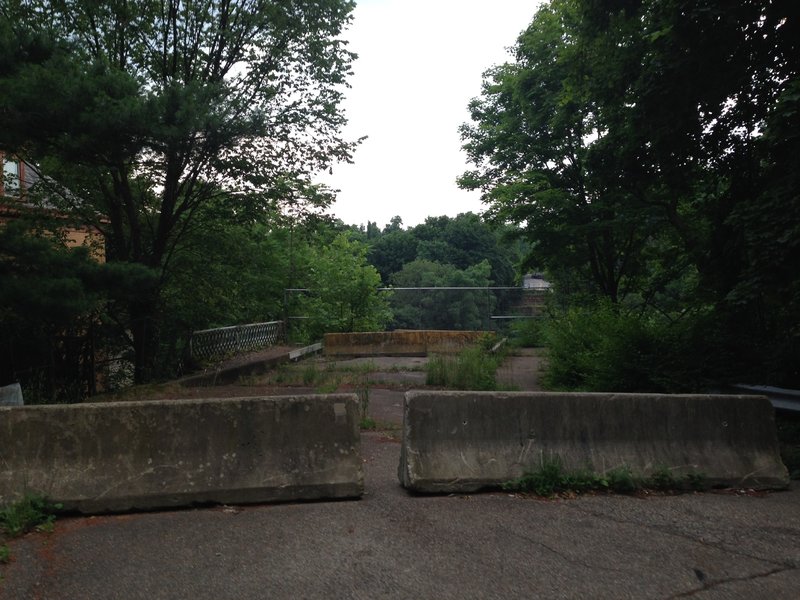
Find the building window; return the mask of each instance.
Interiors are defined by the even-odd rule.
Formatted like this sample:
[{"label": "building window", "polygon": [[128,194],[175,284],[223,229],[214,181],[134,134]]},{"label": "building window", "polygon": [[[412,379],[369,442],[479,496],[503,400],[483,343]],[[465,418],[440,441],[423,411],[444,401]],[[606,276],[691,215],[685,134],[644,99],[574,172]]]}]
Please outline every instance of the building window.
[{"label": "building window", "polygon": [[0,179],[0,195],[7,195],[17,197],[21,197],[30,186],[32,181],[28,178],[31,174],[26,167],[25,163],[17,159],[12,155],[0,152],[0,163],[2,166],[2,176]]},{"label": "building window", "polygon": [[7,194],[12,194],[16,195],[19,192],[21,176],[20,169],[20,163],[16,161],[10,160],[3,158],[3,170],[2,191]]}]

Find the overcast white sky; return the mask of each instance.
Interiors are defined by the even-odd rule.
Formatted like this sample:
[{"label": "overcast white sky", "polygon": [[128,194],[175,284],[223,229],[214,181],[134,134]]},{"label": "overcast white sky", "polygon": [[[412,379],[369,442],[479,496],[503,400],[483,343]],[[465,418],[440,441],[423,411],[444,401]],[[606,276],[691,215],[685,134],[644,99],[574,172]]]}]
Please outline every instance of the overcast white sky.
[{"label": "overcast white sky", "polygon": [[344,36],[350,43],[350,49],[358,54],[345,107],[350,122],[345,134],[351,139],[369,135],[354,155],[354,164],[335,165],[333,174],[319,179],[340,191],[332,212],[348,224],[365,224],[369,219],[382,227],[398,214],[406,226],[416,225],[429,216],[454,215],[467,211],[480,212],[484,208],[477,193],[460,190],[454,181],[467,167],[458,132],[459,125],[468,120],[468,101],[479,94],[483,70],[508,60],[507,48],[513,45],[519,33],[531,22],[539,0],[357,0],[353,23]]}]

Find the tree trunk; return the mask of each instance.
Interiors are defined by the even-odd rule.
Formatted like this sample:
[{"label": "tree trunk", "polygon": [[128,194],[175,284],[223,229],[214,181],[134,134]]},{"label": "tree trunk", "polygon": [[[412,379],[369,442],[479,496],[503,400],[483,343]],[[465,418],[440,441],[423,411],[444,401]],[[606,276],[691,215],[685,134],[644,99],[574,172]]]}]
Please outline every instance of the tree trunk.
[{"label": "tree trunk", "polygon": [[134,353],[134,383],[139,384],[151,381],[156,375],[154,368],[157,356],[158,336],[158,294],[148,293],[142,297],[134,300],[130,304],[131,331]]}]

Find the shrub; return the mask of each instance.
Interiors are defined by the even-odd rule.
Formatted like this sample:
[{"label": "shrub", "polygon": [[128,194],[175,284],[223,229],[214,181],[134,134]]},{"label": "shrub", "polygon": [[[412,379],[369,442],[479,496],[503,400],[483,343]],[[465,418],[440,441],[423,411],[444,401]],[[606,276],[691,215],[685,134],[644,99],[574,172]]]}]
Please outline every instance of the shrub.
[{"label": "shrub", "polygon": [[513,346],[526,348],[539,347],[544,346],[543,321],[538,318],[531,318],[529,319],[519,319],[512,322],[509,328],[509,338]]},{"label": "shrub", "polygon": [[719,379],[721,371],[709,366],[708,358],[714,354],[709,348],[710,340],[698,335],[700,319],[672,323],[662,316],[646,313],[634,313],[622,307],[605,304],[599,304],[589,307],[571,308],[546,322],[544,332],[548,353],[543,382],[549,389],[628,392],[682,392],[706,389],[714,379]]}]

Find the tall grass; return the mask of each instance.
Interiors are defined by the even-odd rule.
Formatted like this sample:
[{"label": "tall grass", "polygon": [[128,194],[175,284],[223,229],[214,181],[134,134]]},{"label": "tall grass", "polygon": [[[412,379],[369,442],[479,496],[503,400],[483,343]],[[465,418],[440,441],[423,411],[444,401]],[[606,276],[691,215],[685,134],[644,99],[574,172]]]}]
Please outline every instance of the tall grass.
[{"label": "tall grass", "polygon": [[482,346],[472,346],[464,349],[456,355],[434,355],[430,357],[426,369],[426,385],[445,387],[449,389],[490,391],[497,389],[496,371],[502,361],[503,356],[491,353]]}]

